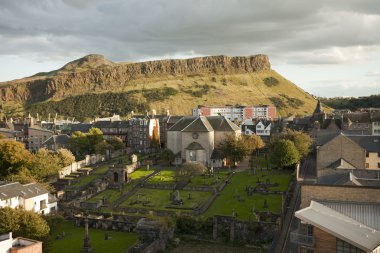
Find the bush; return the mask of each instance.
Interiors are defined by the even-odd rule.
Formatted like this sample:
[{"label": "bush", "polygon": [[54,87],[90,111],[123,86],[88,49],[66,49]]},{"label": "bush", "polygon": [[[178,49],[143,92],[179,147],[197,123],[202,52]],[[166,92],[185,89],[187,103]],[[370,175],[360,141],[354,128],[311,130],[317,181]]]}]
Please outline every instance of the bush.
[{"label": "bush", "polygon": [[279,83],[279,82],[276,78],[272,77],[267,77],[263,79],[265,85],[269,86],[267,87],[272,87],[278,85]]}]

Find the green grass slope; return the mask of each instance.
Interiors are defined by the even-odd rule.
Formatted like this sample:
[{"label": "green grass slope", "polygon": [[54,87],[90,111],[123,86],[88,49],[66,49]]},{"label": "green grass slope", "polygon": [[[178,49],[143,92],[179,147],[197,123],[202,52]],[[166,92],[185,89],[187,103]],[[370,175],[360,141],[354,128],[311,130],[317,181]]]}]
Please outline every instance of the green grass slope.
[{"label": "green grass slope", "polygon": [[214,106],[229,104],[250,105],[273,104],[277,107],[279,116],[311,114],[315,107],[317,101],[309,94],[271,69],[270,71],[239,74],[221,75],[205,74],[182,76],[170,76],[163,78],[152,78],[137,80],[121,84],[117,88],[113,87],[111,91],[103,87],[91,90],[91,93],[83,93],[59,99],[45,101],[27,105],[25,110],[33,114],[38,113],[45,118],[50,112],[53,116],[56,113],[63,116],[70,116],[79,119],[101,115],[106,116],[116,113],[126,115],[132,111],[142,113],[154,109],[159,113],[169,111],[174,115],[186,115],[191,114],[191,109],[199,105]]}]

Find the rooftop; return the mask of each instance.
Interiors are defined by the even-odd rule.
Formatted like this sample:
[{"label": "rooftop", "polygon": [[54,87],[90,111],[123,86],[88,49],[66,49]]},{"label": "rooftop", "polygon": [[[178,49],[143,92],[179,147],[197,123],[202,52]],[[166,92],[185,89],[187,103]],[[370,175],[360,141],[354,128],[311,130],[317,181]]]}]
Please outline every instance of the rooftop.
[{"label": "rooftop", "polygon": [[[376,228],[368,226],[362,222],[376,226],[378,226],[378,218],[380,209],[376,206],[370,209],[371,204],[348,203],[338,204],[332,202],[323,204],[312,200],[310,206],[296,212],[295,216],[303,221],[308,223],[320,229],[365,251],[372,251],[380,245],[380,233]],[[367,211],[363,214],[359,213],[360,209],[367,209]],[[369,222],[363,221],[363,219],[371,220]],[[346,215],[352,216],[352,218]]]}]

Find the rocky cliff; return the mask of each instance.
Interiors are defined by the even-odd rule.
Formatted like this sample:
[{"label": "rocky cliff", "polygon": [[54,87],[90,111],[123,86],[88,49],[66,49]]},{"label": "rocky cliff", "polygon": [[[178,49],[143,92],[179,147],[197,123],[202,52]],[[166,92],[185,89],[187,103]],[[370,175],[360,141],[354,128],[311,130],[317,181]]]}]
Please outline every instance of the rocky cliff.
[{"label": "rocky cliff", "polygon": [[265,55],[259,55],[244,57],[212,56],[178,60],[166,60],[135,63],[114,63],[107,60],[101,55],[89,55],[69,63],[58,70],[46,73],[40,73],[30,77],[12,81],[0,83],[0,101],[31,102],[37,102],[52,98],[60,98],[70,95],[74,95],[94,91],[111,91],[117,89],[130,83],[135,83],[140,80],[155,79],[164,79],[173,76],[187,76],[203,74],[212,74],[219,75],[238,74],[269,71],[271,69],[268,57]]}]

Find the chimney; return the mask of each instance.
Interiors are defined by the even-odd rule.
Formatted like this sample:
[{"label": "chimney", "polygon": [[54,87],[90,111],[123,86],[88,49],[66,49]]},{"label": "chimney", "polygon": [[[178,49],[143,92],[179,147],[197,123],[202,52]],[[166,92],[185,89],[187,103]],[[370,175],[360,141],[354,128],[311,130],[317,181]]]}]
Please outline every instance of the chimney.
[{"label": "chimney", "polygon": [[166,116],[170,116],[170,112],[168,108],[166,111]]}]

